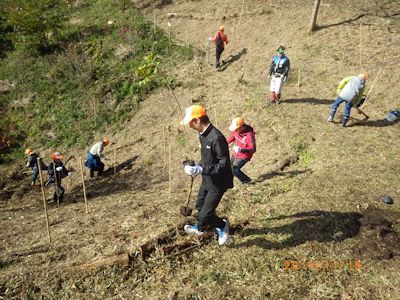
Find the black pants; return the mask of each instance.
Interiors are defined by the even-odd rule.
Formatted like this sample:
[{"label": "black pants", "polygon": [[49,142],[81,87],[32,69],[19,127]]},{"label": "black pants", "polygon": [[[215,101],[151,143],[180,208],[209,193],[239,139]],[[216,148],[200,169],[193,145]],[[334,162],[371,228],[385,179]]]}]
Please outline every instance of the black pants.
[{"label": "black pants", "polygon": [[217,227],[222,228],[225,226],[225,222],[220,218],[216,216],[215,211],[217,207],[225,192],[225,190],[210,190],[205,187],[203,183],[202,183],[199,190],[198,194],[198,198],[196,204],[196,209],[199,211],[198,216],[198,223],[197,225],[199,230],[202,231],[209,227],[213,228]]},{"label": "black pants", "polygon": [[[64,193],[65,191],[63,187],[62,187],[60,183],[57,186],[57,188],[55,184],[53,184],[54,189],[53,198],[54,202],[57,202],[57,198],[58,198],[58,202],[62,202],[63,200]],[[57,193],[58,191],[58,195]]]},{"label": "black pants", "polygon": [[221,55],[224,50],[224,48],[222,48],[216,47],[216,67],[219,67],[220,65],[220,59]]}]

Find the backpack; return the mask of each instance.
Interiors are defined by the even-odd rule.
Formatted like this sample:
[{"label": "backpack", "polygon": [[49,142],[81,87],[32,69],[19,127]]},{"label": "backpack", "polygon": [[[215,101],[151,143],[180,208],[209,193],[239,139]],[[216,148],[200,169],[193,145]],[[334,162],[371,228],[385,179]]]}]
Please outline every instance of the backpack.
[{"label": "backpack", "polygon": [[216,47],[219,48],[223,48],[224,44],[224,43],[220,34],[221,33],[218,33],[218,37],[216,41]]}]

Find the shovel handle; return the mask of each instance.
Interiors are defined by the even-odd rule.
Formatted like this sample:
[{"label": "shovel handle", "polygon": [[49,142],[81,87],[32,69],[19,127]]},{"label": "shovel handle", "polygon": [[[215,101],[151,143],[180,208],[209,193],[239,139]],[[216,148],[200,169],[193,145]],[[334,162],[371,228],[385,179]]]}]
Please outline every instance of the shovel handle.
[{"label": "shovel handle", "polygon": [[191,178],[190,186],[188,195],[187,197],[186,206],[187,208],[190,200],[190,199],[192,191],[193,184],[194,178],[193,176],[190,176]]},{"label": "shovel handle", "polygon": [[368,119],[369,117],[365,112],[360,109],[361,108],[356,107],[356,108],[359,113],[363,115]]}]

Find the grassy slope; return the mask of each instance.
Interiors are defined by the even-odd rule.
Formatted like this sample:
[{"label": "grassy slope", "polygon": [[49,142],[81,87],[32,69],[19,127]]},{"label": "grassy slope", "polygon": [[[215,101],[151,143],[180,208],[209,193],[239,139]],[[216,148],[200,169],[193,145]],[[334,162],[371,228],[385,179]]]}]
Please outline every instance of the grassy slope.
[{"label": "grassy slope", "polygon": [[[9,53],[7,58],[1,61],[0,78],[14,83],[15,87],[10,93],[1,95],[1,106],[8,107],[4,120],[11,125],[1,125],[4,130],[4,134],[16,137],[21,147],[13,151],[21,153],[21,149],[28,147],[39,148],[50,147],[66,149],[72,146],[82,146],[92,141],[94,135],[133,116],[148,93],[166,83],[166,77],[156,70],[153,75],[153,67],[160,63],[158,70],[173,65],[178,61],[184,61],[192,56],[192,50],[188,47],[169,46],[168,37],[145,20],[132,7],[122,12],[118,3],[95,1],[91,1],[68,8],[68,21],[64,24],[58,48],[52,53],[45,55],[35,55],[21,50]],[[154,55],[148,62],[145,58],[150,54]]]},{"label": "grassy slope", "polygon": [[[305,34],[311,9],[305,1],[266,3],[260,1],[245,5],[240,27],[237,17],[224,22],[228,33],[235,23],[235,34],[225,56],[245,46],[249,52],[222,72],[216,72],[199,57],[169,72],[170,76],[185,82],[176,92],[185,107],[192,98],[201,99],[220,128],[226,129],[232,116],[243,114],[257,130],[258,151],[252,163],[245,168],[253,178],[259,178],[261,182],[247,190],[241,188],[227,193],[219,213],[228,215],[232,221],[249,218],[252,223],[227,247],[221,248],[212,243],[186,257],[170,260],[154,257],[144,264],[137,260],[129,271],[113,268],[76,275],[60,275],[57,271],[63,266],[90,260],[94,257],[125,251],[133,253],[138,245],[180,220],[176,209],[185,197],[186,178],[181,171],[180,162],[185,156],[185,148],[180,145],[181,135],[176,130],[179,113],[169,91],[159,91],[147,99],[136,116],[112,136],[118,144],[118,162],[140,155],[133,167],[112,178],[89,183],[89,191],[101,190],[90,203],[91,216],[81,217],[82,203],[66,205],[61,209],[51,208],[50,213],[55,240],[51,250],[44,249],[40,204],[26,198],[21,201],[10,201],[2,213],[2,238],[5,242],[2,260],[11,262],[1,273],[2,281],[17,294],[43,294],[49,297],[98,298],[164,298],[173,296],[195,298],[314,298],[395,298],[399,291],[398,256],[390,260],[373,259],[366,233],[363,229],[356,237],[351,234],[349,220],[366,205],[376,205],[386,210],[399,211],[398,201],[391,208],[377,202],[377,196],[388,192],[396,200],[400,196],[398,176],[398,125],[383,127],[373,126],[394,104],[400,93],[395,77],[397,64],[384,64],[390,59],[399,60],[399,20],[374,16],[381,11],[368,1],[360,3],[349,1],[338,7],[332,2],[324,1],[319,18],[321,24],[334,24],[351,19],[363,10],[371,14],[361,19],[368,26],[364,68],[374,77],[381,66],[385,65],[384,75],[372,94],[367,110],[371,117],[370,126],[354,126],[344,130],[326,122],[330,104],[337,82],[346,75],[358,72],[358,22],[350,22],[325,28],[312,35]],[[166,27],[166,13],[171,12],[194,17],[172,19],[172,23],[176,37],[203,48],[207,38],[220,23],[222,16],[240,15],[242,1],[226,1],[217,7],[210,1],[179,1],[156,11],[151,6],[145,11],[152,20],[157,11],[159,25]],[[293,68],[291,80],[283,93],[287,101],[278,106],[265,106],[266,81],[264,71],[277,44],[287,45]],[[352,260],[361,258],[363,270],[309,271],[283,271],[283,263],[286,259]],[[297,149],[302,149],[303,163],[294,165],[279,174],[271,173],[271,162]],[[168,194],[168,175],[166,170],[161,171],[163,152],[163,125],[173,152],[173,195]],[[296,70],[303,70],[301,91],[296,90]],[[323,211],[316,216],[290,217],[293,213]],[[191,133],[189,146],[198,156],[196,136]],[[123,241],[113,239],[114,233],[135,233]],[[284,17],[292,20],[283,30],[275,24]],[[35,246],[39,253],[29,256],[15,256],[16,252],[29,252]],[[393,1],[385,9],[389,12],[399,11]],[[79,197],[79,193],[72,187],[68,194]],[[246,83],[237,82],[243,72]],[[47,278],[40,276],[48,272],[52,274]],[[72,186],[79,186],[75,177]],[[39,199],[38,191],[31,194]],[[28,228],[38,229],[32,234]]]}]

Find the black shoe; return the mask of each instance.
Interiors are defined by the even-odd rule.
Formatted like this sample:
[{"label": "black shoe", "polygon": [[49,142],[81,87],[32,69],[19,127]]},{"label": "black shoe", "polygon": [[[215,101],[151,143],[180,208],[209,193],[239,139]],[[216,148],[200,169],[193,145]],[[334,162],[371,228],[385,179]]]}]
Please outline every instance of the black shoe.
[{"label": "black shoe", "polygon": [[90,170],[90,178],[93,178],[94,174],[94,171]]}]

